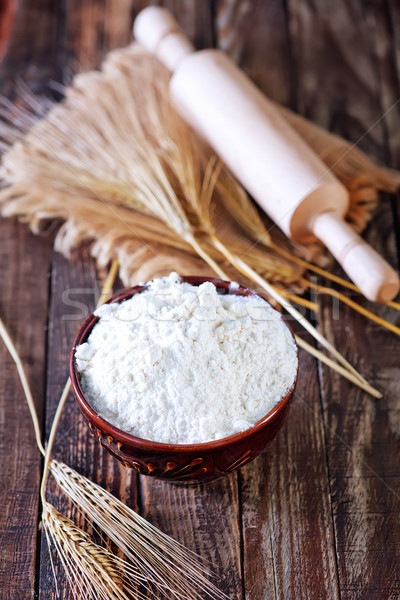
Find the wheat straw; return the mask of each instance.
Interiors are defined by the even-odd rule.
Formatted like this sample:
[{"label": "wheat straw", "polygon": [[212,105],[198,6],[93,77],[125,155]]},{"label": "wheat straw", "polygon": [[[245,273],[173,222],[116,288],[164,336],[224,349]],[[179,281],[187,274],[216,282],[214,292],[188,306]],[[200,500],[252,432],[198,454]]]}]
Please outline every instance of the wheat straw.
[{"label": "wheat straw", "polygon": [[[53,546],[60,560],[66,574],[68,582],[75,598],[81,600],[130,600],[134,598],[141,600],[149,597],[149,592],[152,596],[152,589],[148,585],[148,579],[142,576],[136,568],[125,561],[117,557],[107,549],[94,543],[88,534],[79,529],[73,522],[53,507],[50,503],[46,502],[43,506],[42,519],[43,529],[50,547]],[[141,591],[142,586],[146,586],[146,594]]]},{"label": "wheat straw", "polygon": [[209,598],[224,598],[225,596],[209,581],[210,573],[200,561],[199,557],[161,532],[111,494],[96,484],[83,477],[66,465],[53,460],[51,466],[52,473],[60,487],[79,509],[88,515],[119,548],[138,570],[145,576],[162,592],[168,589],[173,595],[195,600],[200,592],[205,592]]},{"label": "wheat straw", "polygon": [[301,279],[304,284],[315,290],[319,293],[329,295],[338,299],[369,319],[374,322],[391,331],[397,335],[400,335],[400,328],[382,318],[363,307],[357,304],[352,300],[341,293],[328,287],[319,285],[309,281]]},{"label": "wheat straw", "polygon": [[215,245],[238,269],[241,272],[258,284],[290,314],[324,347],[335,356],[336,359],[358,380],[364,385],[370,385],[345,358],[335,349],[333,345],[328,342],[311,323],[280,294],[267,282],[261,277],[239,257],[235,256],[215,237],[214,240]]},{"label": "wheat straw", "polygon": [[367,383],[359,382],[352,374],[323,354],[303,339],[296,335],[296,341],[299,347],[305,350],[319,361],[325,364],[342,376],[352,382],[375,398],[380,399],[383,397],[381,392],[380,392]]},{"label": "wheat straw", "polygon": [[[199,592],[204,593],[212,600],[222,600],[227,597],[210,581],[211,575],[199,556],[160,531],[116,498],[66,465],[50,458],[59,421],[71,388],[70,380],[65,384],[53,421],[46,450],[42,446],[40,427],[33,399],[22,363],[14,344],[0,318],[0,335],[16,365],[30,412],[35,432],[36,442],[45,459],[40,491],[42,503],[42,528],[48,542],[58,555],[75,598],[114,600],[144,599],[157,594],[178,600],[196,600]],[[61,488],[85,516],[96,523],[102,530],[125,554],[127,561],[119,558],[105,548],[94,543],[89,536],[53,507],[46,499],[46,484],[50,469]],[[118,270],[118,262],[114,260],[99,298],[98,307],[109,295]],[[52,561],[53,572],[56,577]]]},{"label": "wheat straw", "polygon": [[[34,229],[45,218],[59,216],[67,220],[57,239],[66,249],[80,238],[95,237],[102,226],[102,244],[98,241],[98,252],[106,262],[111,253],[124,255],[115,241],[133,239],[134,223],[130,224],[130,236],[121,233],[107,241],[108,218],[117,220],[124,212],[147,226],[139,230],[149,240],[185,251],[190,247],[223,279],[229,279],[221,263],[221,254],[237,269],[257,283],[295,318],[347,368],[341,367],[297,336],[299,346],[375,397],[381,396],[283,296],[315,310],[316,305],[286,290],[280,292],[261,276],[260,272],[272,280],[310,285],[309,281],[301,280],[291,265],[266,252],[260,253],[232,236],[225,240],[218,228],[214,230],[215,192],[225,203],[225,208],[252,236],[286,259],[353,289],[351,284],[291,254],[272,240],[244,192],[215,158],[210,158],[165,101],[166,76],[147,56],[143,70],[143,53],[133,49],[111,54],[101,73],[87,74],[76,79],[75,87],[68,90],[66,103],[51,110],[47,118],[35,126],[23,144],[16,146],[8,153],[3,168],[4,181],[11,186],[2,191],[0,199],[7,214],[24,214]],[[75,597],[125,599],[132,593],[138,598],[144,597],[140,586],[153,587],[166,596],[193,599],[203,592],[211,598],[223,598],[222,594],[208,580],[209,575],[197,556],[157,530],[107,492],[63,464],[51,460],[51,452],[59,419],[70,390],[70,381],[66,384],[56,412],[46,452],[41,441],[40,429],[33,400],[19,356],[1,320],[0,333],[17,367],[34,425],[37,445],[46,458],[41,488],[44,533],[53,543],[72,584],[76,582]],[[89,536],[47,502],[45,492],[49,468],[62,489],[125,553],[131,562],[122,561],[107,550],[93,543]],[[18,129],[27,131],[35,123],[33,113],[44,106],[38,102],[30,105],[31,113],[14,109],[14,124],[2,124],[0,130],[5,148],[18,139]],[[102,203],[113,210],[103,213],[103,221],[96,222],[97,210],[89,205],[100,207]],[[110,108],[122,103],[125,111],[111,113]],[[134,83],[140,65],[142,86]],[[114,262],[110,275],[114,279],[119,266]],[[87,111],[96,106],[93,117]],[[375,320],[387,327],[383,319]]]},{"label": "wheat straw", "polygon": [[39,422],[33,398],[22,362],[15,346],[5,326],[3,321],[0,316],[0,335],[9,353],[16,365],[18,373],[29,409],[34,428],[36,444],[43,456],[46,453],[42,442]]},{"label": "wheat straw", "polygon": [[[156,62],[135,48],[111,53],[103,67],[103,73],[90,73],[77,77],[73,88],[68,89],[65,103],[52,109],[46,118],[37,124],[25,139],[24,144],[12,149],[4,159],[3,173],[9,182],[12,172],[18,179],[0,194],[8,215],[17,210],[35,210],[35,219],[54,214],[54,206],[61,204],[75,210],[76,203],[88,204],[86,218],[81,224],[82,237],[91,235],[90,224],[95,211],[89,209],[90,203],[106,197],[116,209],[129,208],[153,217],[170,228],[176,239],[184,240],[221,277],[225,270],[209,250],[209,245],[217,247],[210,235],[213,231],[213,219],[211,202],[214,186],[235,216],[246,213],[242,220],[256,233],[259,229],[254,210],[246,210],[249,204],[245,194],[237,191],[232,203],[226,190],[239,188],[215,158],[210,159],[200,143],[176,115],[166,99],[168,75]],[[366,382],[349,363],[292,307],[292,315],[302,323],[360,382]],[[218,229],[219,250],[226,249],[223,255],[236,267],[240,264],[236,259],[242,255],[230,240],[223,241]],[[63,235],[67,242],[76,225],[71,212],[64,216],[67,220]],[[277,277],[281,277],[282,267],[265,252],[264,261]],[[246,263],[246,275],[263,272],[265,283],[266,271]],[[31,194],[32,184],[40,180],[41,193]],[[124,111],[111,110],[120,104],[124,106]],[[28,190],[24,189],[24,176],[29,182]],[[276,292],[271,296],[282,299],[282,295]],[[38,200],[48,196],[55,201]],[[292,306],[283,298],[284,307]],[[38,213],[38,202],[44,206]]]}]

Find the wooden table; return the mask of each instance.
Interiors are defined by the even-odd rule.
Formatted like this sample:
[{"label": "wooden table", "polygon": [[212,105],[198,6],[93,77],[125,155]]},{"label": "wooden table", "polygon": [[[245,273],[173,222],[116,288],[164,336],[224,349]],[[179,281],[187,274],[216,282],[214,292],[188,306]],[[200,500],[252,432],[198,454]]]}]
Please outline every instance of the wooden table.
[{"label": "wooden table", "polygon": [[[385,397],[376,401],[302,352],[301,375],[289,419],[266,453],[238,473],[206,486],[180,487],[140,476],[119,465],[93,441],[72,397],[63,415],[54,454],[128,503],[153,523],[211,561],[221,580],[221,587],[231,599],[261,600],[278,599],[380,600],[400,598],[400,463],[399,346],[396,337],[343,306],[335,316],[330,301],[319,295],[318,324],[324,333]],[[400,5],[393,1],[375,3],[265,0],[172,0],[162,3],[171,8],[197,47],[217,45],[230,54],[270,97],[293,108],[323,126],[352,140],[379,162],[400,168],[399,102],[400,80]],[[83,317],[93,308],[99,289],[99,276],[87,250],[80,250],[69,262],[53,250],[53,232],[37,236],[13,220],[0,219],[0,313],[11,332],[26,367],[42,423],[47,434],[67,375],[67,359],[72,340]],[[43,464],[35,445],[32,426],[14,364],[0,344],[1,561],[0,572],[1,600],[51,599],[57,596],[46,543],[39,532],[40,510],[37,493]],[[71,0],[67,2],[25,0],[20,3],[9,48],[1,68],[2,93],[16,97],[16,78],[21,76],[37,93],[49,92],[48,81],[68,82],[75,70],[95,67],[109,49],[129,43],[133,16],[148,3],[135,0]],[[385,197],[365,235],[393,265],[398,265],[399,224],[395,198]],[[80,517],[52,483],[49,487],[49,500],[84,527]],[[56,560],[60,598],[73,597]],[[376,312],[399,325],[400,314],[386,307],[373,307]]]}]

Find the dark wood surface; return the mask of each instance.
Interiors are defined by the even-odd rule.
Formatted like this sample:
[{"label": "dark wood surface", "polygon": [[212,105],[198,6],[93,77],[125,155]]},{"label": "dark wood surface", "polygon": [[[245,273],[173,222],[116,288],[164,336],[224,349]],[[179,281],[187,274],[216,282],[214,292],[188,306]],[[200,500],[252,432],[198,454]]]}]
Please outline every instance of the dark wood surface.
[{"label": "dark wood surface", "polygon": [[[365,376],[385,394],[382,400],[374,400],[302,352],[299,383],[289,419],[266,453],[236,474],[206,486],[175,486],[140,477],[117,464],[93,442],[72,398],[67,404],[53,454],[119,496],[164,531],[211,560],[229,598],[247,600],[291,599],[376,600],[400,598],[400,464],[399,343],[396,337],[341,305],[338,317],[333,313],[331,300],[320,297],[318,323],[325,334]],[[230,54],[270,97],[293,108],[323,126],[350,139],[380,162],[400,169],[400,82],[400,8],[397,2],[342,2],[263,0],[172,0],[162,3],[172,10],[197,47],[217,45]],[[33,236],[23,224],[0,218],[0,313],[13,337],[24,362],[44,428],[48,432],[67,373],[67,353],[84,314],[78,306],[93,308],[99,289],[99,276],[87,250],[80,250],[69,262],[52,250],[53,235]],[[10,42],[0,72],[1,92],[15,98],[17,77],[25,79],[36,92],[51,92],[49,81],[68,83],[76,70],[96,67],[107,51],[130,41],[133,16],[148,3],[135,0],[68,0],[22,0],[19,5]],[[38,531],[39,513],[38,488],[42,466],[17,373],[3,346],[0,345],[0,536],[0,599],[56,598],[56,589],[46,544]],[[398,263],[399,233],[394,224],[399,222],[394,198],[383,199],[365,235],[396,267]],[[54,485],[49,485],[49,500],[85,526]],[[73,596],[56,561],[60,599]],[[400,325],[400,314],[383,306],[373,309]]]}]

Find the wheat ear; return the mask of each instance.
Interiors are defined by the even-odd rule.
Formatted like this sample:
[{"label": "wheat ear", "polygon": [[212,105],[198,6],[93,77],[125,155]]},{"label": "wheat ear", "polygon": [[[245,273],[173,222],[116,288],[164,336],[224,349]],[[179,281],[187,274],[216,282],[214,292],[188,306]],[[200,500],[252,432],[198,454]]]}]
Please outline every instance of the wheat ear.
[{"label": "wheat ear", "polygon": [[[46,451],[42,443],[39,423],[33,399],[20,357],[3,323],[0,318],[0,334],[9,352],[16,364],[32,419],[37,445],[45,460],[41,485],[42,513],[42,528],[50,546],[54,548],[64,568],[75,598],[114,600],[144,599],[157,592],[168,598],[173,597],[177,600],[195,600],[202,591],[213,600],[222,600],[227,597],[209,581],[211,574],[205,567],[200,557],[157,529],[112,495],[64,464],[51,459],[51,453],[59,421],[71,388],[70,379],[66,383],[55,414]],[[94,543],[89,536],[53,507],[46,499],[45,491],[48,475],[50,471],[66,494],[88,518],[94,521],[125,554],[129,561],[118,558],[108,550]],[[118,270],[118,261],[114,260],[99,299],[99,306],[109,295]],[[145,596],[140,590],[142,586],[146,588]]]},{"label": "wheat ear", "polygon": [[[205,167],[204,181],[200,183],[199,164],[196,154],[194,138],[190,131],[171,107],[168,124],[159,125],[159,136],[164,135],[174,147],[174,152],[166,153],[164,159],[166,164],[165,171],[174,173],[176,194],[178,200],[180,199],[185,214],[197,219],[196,229],[205,233],[212,244],[237,270],[258,284],[291,315],[326,349],[335,357],[337,361],[351,373],[355,379],[359,381],[364,389],[369,389],[376,398],[381,396],[336,349],[288,300],[239,257],[231,252],[221,241],[216,234],[212,220],[212,200],[222,165],[212,158]],[[152,161],[143,164],[143,168],[152,169],[156,158],[152,156]],[[239,195],[238,199],[243,200],[243,195]]]},{"label": "wheat ear", "polygon": [[144,574],[161,593],[168,589],[174,596],[195,600],[202,591],[211,599],[221,599],[226,597],[209,581],[210,573],[197,555],[164,534],[111,494],[64,464],[54,460],[51,464],[51,471],[60,487],[76,506],[80,510],[87,514],[119,548],[140,573]]},{"label": "wheat ear", "polygon": [[148,593],[153,591],[147,587],[148,579],[144,578],[137,569],[126,562],[92,541],[89,535],[76,526],[72,521],[57,510],[47,501],[43,506],[42,519],[42,526],[50,547],[54,547],[61,561],[73,594],[76,599],[95,600],[130,600],[134,599],[143,600],[149,596],[141,592],[141,586],[146,586]]},{"label": "wheat ear", "polygon": [[[168,75],[147,58],[148,70],[144,70],[142,57],[134,50],[127,52],[114,52],[103,66],[104,73],[90,73],[78,77],[73,88],[68,90],[65,104],[54,108],[32,131],[25,140],[27,174],[35,173],[53,192],[66,189],[71,196],[96,197],[101,195],[112,198],[115,205],[129,207],[154,216],[165,223],[179,237],[187,242],[211,267],[221,278],[223,271],[196,236],[211,227],[210,203],[219,171],[218,163],[204,165],[207,176],[202,183],[200,175],[202,163],[197,150],[199,143],[176,115],[166,99]],[[362,384],[367,382],[309,323],[307,327],[326,348],[332,348],[338,359]],[[18,149],[9,153],[7,162],[10,172],[22,161]],[[5,193],[4,200],[21,192],[17,186],[11,186]],[[110,107],[118,105],[123,98],[126,110],[121,113],[110,111]],[[303,326],[306,321],[293,307],[291,313]],[[95,100],[97,113],[93,116],[87,108]],[[141,77],[141,87],[136,86],[136,76]],[[103,133],[99,138],[99,114]],[[239,256],[229,250],[230,256]]]}]

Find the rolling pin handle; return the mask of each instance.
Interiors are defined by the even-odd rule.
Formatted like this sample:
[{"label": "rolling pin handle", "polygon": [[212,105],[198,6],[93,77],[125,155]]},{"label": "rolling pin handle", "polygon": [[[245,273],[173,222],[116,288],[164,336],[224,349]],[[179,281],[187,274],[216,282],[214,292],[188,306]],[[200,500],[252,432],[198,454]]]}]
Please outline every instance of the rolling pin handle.
[{"label": "rolling pin handle", "polygon": [[149,6],[139,13],[134,23],[134,35],[137,41],[144,47],[156,56],[172,73],[176,70],[180,62],[189,54],[195,53],[195,48],[181,30],[173,15],[165,8],[154,6]]},{"label": "rolling pin handle", "polygon": [[312,229],[314,233],[329,249],[352,280],[369,300],[383,303],[393,299],[397,295],[400,285],[399,276],[387,262],[370,246],[359,236],[352,229],[339,215],[332,212],[325,212],[315,217],[312,224]]}]

